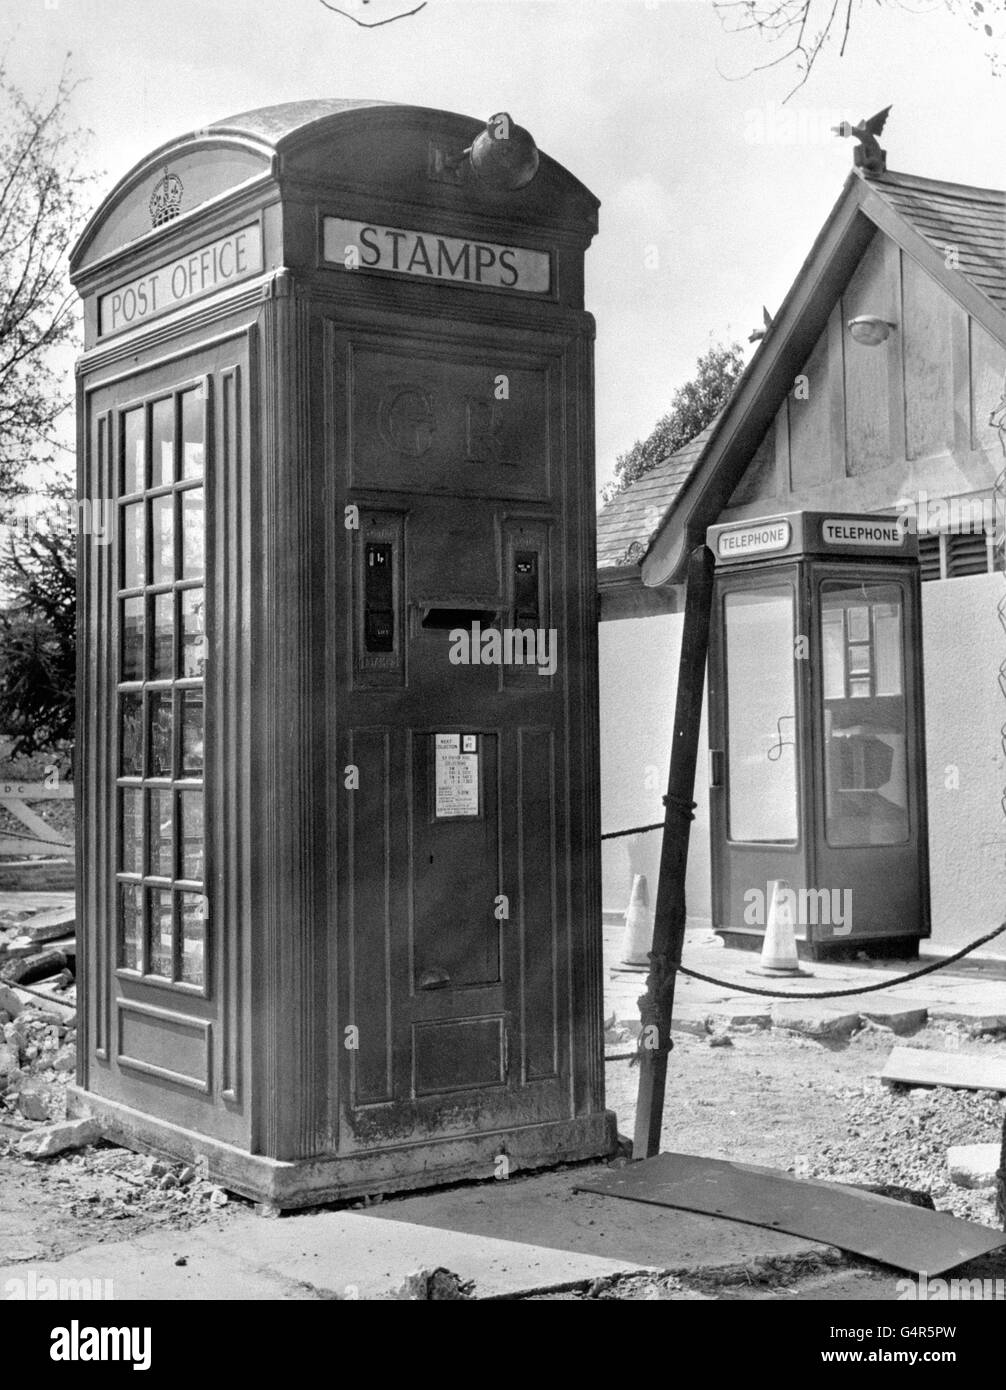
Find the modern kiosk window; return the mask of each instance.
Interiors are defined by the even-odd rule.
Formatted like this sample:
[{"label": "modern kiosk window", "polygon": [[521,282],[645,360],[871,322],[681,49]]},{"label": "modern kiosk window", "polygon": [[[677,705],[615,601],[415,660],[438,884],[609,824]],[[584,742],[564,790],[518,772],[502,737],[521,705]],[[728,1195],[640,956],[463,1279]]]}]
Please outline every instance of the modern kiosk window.
[{"label": "modern kiosk window", "polygon": [[797,769],[795,752],[794,591],[789,583],[726,593],[724,602],[727,683],[729,838],[734,842],[761,843],[794,842],[798,837]]},{"label": "modern kiosk window", "polygon": [[904,843],[909,836],[906,719],[903,672],[903,591],[899,584],[874,582],[822,581],[820,602],[822,655],[825,794],[825,826],[828,843],[835,846],[862,846]]},{"label": "modern kiosk window", "polygon": [[198,385],[158,396],[119,413],[119,450],[118,695],[118,826],[116,860],[119,901],[119,967],[163,982],[205,988],[204,838],[203,823],[205,618],[203,485],[206,388]]}]

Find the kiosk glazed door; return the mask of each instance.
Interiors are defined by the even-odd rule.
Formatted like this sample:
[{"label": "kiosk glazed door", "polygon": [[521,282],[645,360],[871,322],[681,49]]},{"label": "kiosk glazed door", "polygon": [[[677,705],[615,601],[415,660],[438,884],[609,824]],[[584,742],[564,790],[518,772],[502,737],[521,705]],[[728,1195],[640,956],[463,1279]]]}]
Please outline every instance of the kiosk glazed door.
[{"label": "kiosk glazed door", "polygon": [[796,887],[802,883],[803,871],[801,766],[798,730],[803,711],[803,692],[797,657],[798,567],[792,566],[765,573],[749,572],[717,581],[717,620],[713,626],[710,716],[710,783],[714,927],[733,930],[764,928],[768,882],[783,878]]},{"label": "kiosk glazed door", "polygon": [[345,1019],[359,1028],[355,1047],[348,1051],[340,1146],[347,1150],[402,1139],[512,1127],[571,1117],[566,996],[569,964],[564,902],[555,887],[569,800],[560,760],[565,716],[550,590],[553,527],[543,508],[516,508],[501,501],[439,496],[362,512],[354,545],[352,689],[343,709],[350,760],[360,779],[349,799],[341,912]]},{"label": "kiosk glazed door", "polygon": [[909,577],[878,568],[868,572],[816,567],[814,583],[819,615],[820,687],[815,693],[820,793],[817,808],[815,885],[845,895],[844,935],[915,935],[923,928],[926,896],[922,891],[919,869],[922,826],[919,699],[912,663],[906,660],[906,641],[919,639],[916,584]]},{"label": "kiosk glazed door", "polygon": [[242,1135],[240,1036],[233,1018],[222,1019],[220,997],[234,986],[234,955],[226,935],[235,897],[214,879],[220,843],[244,791],[238,779],[228,782],[229,804],[220,816],[205,815],[206,800],[222,776],[214,706],[224,651],[211,619],[227,583],[239,613],[247,585],[232,547],[214,568],[209,519],[241,475],[244,343],[230,342],[92,390],[88,396],[89,440],[84,487],[112,500],[111,545],[82,547],[82,581],[88,616],[79,659],[110,675],[80,712],[87,725],[83,807],[86,863],[82,891],[86,910],[98,925],[86,969],[94,1053],[87,1081],[91,1089],[197,1129],[206,1129],[221,1092],[235,1102],[211,1121],[217,1133],[238,1138]]}]

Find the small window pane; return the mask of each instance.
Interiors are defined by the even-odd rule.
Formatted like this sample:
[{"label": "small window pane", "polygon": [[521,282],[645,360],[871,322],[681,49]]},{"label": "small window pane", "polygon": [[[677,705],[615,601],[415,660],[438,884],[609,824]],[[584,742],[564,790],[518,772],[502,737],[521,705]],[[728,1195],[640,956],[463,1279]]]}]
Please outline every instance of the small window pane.
[{"label": "small window pane", "polygon": [[155,487],[174,482],[174,408],[173,397],[153,403],[151,415],[151,445],[152,453],[151,486]]},{"label": "small window pane", "polygon": [[875,608],[876,680],[876,692],[878,696],[895,696],[902,694],[902,660],[901,609],[899,604],[877,604]]},{"label": "small window pane", "polygon": [[845,671],[844,662],[845,650],[842,609],[822,610],[821,619],[822,647],[823,651],[824,699],[842,699],[845,694]]},{"label": "small window pane", "polygon": [[121,743],[120,748],[120,776],[141,776],[143,771],[142,760],[143,741],[142,732],[142,696],[138,693],[125,693],[120,696]]},{"label": "small window pane", "polygon": [[139,790],[125,789],[121,793],[122,819],[121,862],[121,872],[142,874],[142,794]]},{"label": "small window pane", "polygon": [[144,676],[144,601],[142,597],[134,597],[125,599],[122,606],[122,648],[121,677],[122,681],[142,680]]},{"label": "small window pane", "polygon": [[202,775],[203,770],[203,700],[202,691],[183,691],[182,728],[182,776]]},{"label": "small window pane", "polygon": [[188,478],[202,476],[204,465],[203,392],[201,387],[183,393],[181,398],[182,406],[182,478]]},{"label": "small window pane", "polygon": [[169,692],[151,694],[148,701],[150,736],[150,777],[170,777],[172,764],[172,698]]},{"label": "small window pane", "polygon": [[150,805],[149,828],[149,872],[152,876],[174,878],[172,807],[172,792],[165,790],[155,790],[149,793]]},{"label": "small window pane", "polygon": [[186,490],[182,494],[183,518],[183,548],[182,577],[186,579],[202,578],[204,571],[204,529],[203,492],[202,488]]},{"label": "small window pane", "polygon": [[150,966],[150,973],[170,978],[172,974],[172,893],[168,890],[152,890],[149,895],[151,913],[150,928],[151,937],[150,944],[151,953]]},{"label": "small window pane", "polygon": [[153,542],[153,566],[152,583],[159,584],[171,582],[174,577],[173,514],[173,497],[168,495],[153,499],[151,505],[151,518]]},{"label": "small window pane", "polygon": [[142,970],[142,890],[138,885],[122,884],[120,890],[121,965],[125,968],[135,970]]},{"label": "small window pane", "polygon": [[850,681],[850,696],[854,698],[868,698],[871,694],[870,682],[869,679],[855,679]]},{"label": "small window pane", "polygon": [[153,646],[151,679],[171,679],[173,671],[173,595],[169,593],[155,595],[153,602]]},{"label": "small window pane", "polygon": [[850,642],[868,642],[870,637],[869,608],[865,606],[850,607],[847,611],[848,633]]},{"label": "small window pane", "polygon": [[182,940],[181,963],[181,978],[184,982],[200,986],[204,983],[204,948],[205,929],[202,894],[182,893],[180,897]]},{"label": "small window pane", "polygon": [[145,469],[144,411],[141,407],[125,412],[122,418],[124,469],[123,492],[129,494],[143,491],[146,485]]},{"label": "small window pane", "polygon": [[122,508],[122,531],[123,541],[122,584],[124,588],[136,588],[142,586],[145,581],[145,572],[142,515],[142,503],[133,503]]},{"label": "small window pane", "polygon": [[869,676],[871,667],[870,648],[867,644],[860,646],[849,646],[849,671],[851,676]]},{"label": "small window pane", "polygon": [[182,590],[181,597],[181,615],[182,631],[181,642],[182,676],[188,678],[203,677],[206,663],[205,646],[205,622],[204,618],[205,598],[203,589]]},{"label": "small window pane", "polygon": [[201,791],[187,791],[180,794],[179,801],[181,848],[181,878],[199,883],[203,880],[203,795]]}]

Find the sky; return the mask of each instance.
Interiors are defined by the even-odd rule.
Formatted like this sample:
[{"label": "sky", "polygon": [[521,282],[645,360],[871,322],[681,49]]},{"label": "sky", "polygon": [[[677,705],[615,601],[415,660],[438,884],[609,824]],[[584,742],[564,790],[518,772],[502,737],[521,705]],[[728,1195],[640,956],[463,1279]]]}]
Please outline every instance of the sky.
[{"label": "sky", "polygon": [[[81,84],[74,97],[76,118],[92,132],[90,151],[103,193],[150,150],[176,135],[251,108],[302,98],[365,97],[424,105],[486,117],[503,108],[601,199],[600,230],[587,258],[587,306],[597,319],[596,390],[598,486],[610,479],[617,456],[647,434],[710,344],[740,340],[780,303],[839,193],[852,162],[853,143],[829,132],[841,119],[856,121],[894,103],[882,141],[891,170],[1006,189],[1006,79],[994,76],[989,41],[938,0],[855,0],[846,55],[825,49],[805,86],[788,98],[798,74],[791,63],[757,71],[781,51],[753,35],[735,33],[710,0],[430,0],[419,14],[369,30],[325,9],[320,0],[0,0],[0,47],[12,79],[39,96],[52,89],[67,55]],[[356,16],[381,18],[411,7],[415,0],[345,0]],[[812,0],[814,15],[832,0]]]}]

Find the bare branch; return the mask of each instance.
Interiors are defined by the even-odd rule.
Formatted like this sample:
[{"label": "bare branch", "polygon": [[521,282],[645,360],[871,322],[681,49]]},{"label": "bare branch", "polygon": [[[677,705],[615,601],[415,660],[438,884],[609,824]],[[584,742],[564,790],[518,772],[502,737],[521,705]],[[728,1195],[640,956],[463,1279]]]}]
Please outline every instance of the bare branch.
[{"label": "bare branch", "polygon": [[427,0],[423,0],[415,9],[381,20],[370,22],[361,21],[348,12],[330,3],[326,0],[320,0],[321,4],[330,11],[348,19],[358,26],[370,29],[389,24],[416,14],[426,6]]},{"label": "bare branch", "polygon": [[[861,26],[864,21],[854,0],[712,0],[726,32],[755,34],[768,45],[786,44],[785,49],[765,62],[753,65],[743,76],[793,63],[800,75],[784,100],[788,101],[807,81],[826,47],[834,40],[839,58],[844,57],[849,45],[853,22],[853,10],[857,9],[857,21]],[[942,9],[965,20],[970,28],[992,41],[987,53],[994,74],[999,75],[1003,68],[1002,54],[995,47],[1002,42],[1002,34],[997,40],[996,29],[1001,30],[1002,0],[993,5],[981,0],[928,0],[928,11],[920,11],[921,0],[876,0],[877,6],[900,9],[912,14]]]}]

